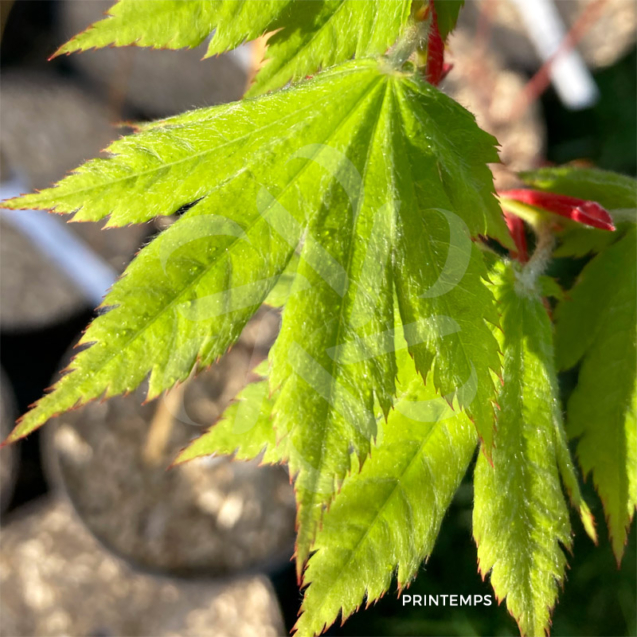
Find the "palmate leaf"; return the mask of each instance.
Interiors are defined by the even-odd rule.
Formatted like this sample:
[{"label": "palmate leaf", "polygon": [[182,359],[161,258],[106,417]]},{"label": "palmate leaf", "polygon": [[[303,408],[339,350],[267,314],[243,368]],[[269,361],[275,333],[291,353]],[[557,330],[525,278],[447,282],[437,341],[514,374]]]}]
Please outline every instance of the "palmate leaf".
[{"label": "palmate leaf", "polygon": [[[472,116],[449,98],[412,75],[372,61],[345,63],[293,89],[236,104],[197,111],[150,126],[126,140],[126,152],[65,180],[84,179],[97,182],[66,204],[91,218],[107,215],[116,205],[119,221],[146,217],[197,202],[139,255],[104,302],[113,309],[96,319],[81,341],[90,346],[71,363],[72,370],[23,419],[11,438],[23,437],[55,414],[97,397],[131,391],[150,373],[148,396],[155,396],[222,354],[268,295],[300,245],[299,264],[273,355],[271,386],[279,392],[273,412],[278,436],[287,438],[285,458],[295,479],[299,503],[298,565],[302,568],[324,508],[349,470],[352,451],[363,461],[376,434],[375,403],[388,411],[394,392],[394,293],[397,300],[409,348],[423,377],[431,371],[433,383],[450,402],[454,400],[472,417],[489,453],[492,435],[494,386],[491,373],[499,371],[498,346],[486,321],[498,321],[493,299],[482,280],[486,274],[481,254],[468,237],[485,234],[507,240],[486,162],[496,160],[493,138],[478,129]],[[68,197],[65,186],[9,203],[13,207],[34,205],[34,198],[46,198],[46,205],[56,206],[55,192]]]},{"label": "palmate leaf", "polygon": [[581,361],[577,385],[568,403],[567,430],[570,437],[577,439],[577,453],[584,475],[590,474],[603,502],[615,556],[619,562],[622,557],[629,527],[637,504],[637,327],[637,300],[634,295],[637,284],[637,234],[634,225],[622,238],[595,257],[583,270],[576,284],[556,310],[557,334],[557,362],[562,369],[568,369]]},{"label": "palmate leaf", "polygon": [[409,16],[411,0],[121,0],[109,10],[109,17],[96,23],[60,48],[56,54],[68,53],[113,45],[120,46],[130,45],[174,49],[198,46],[214,32],[205,57],[227,51],[269,32],[276,32],[268,42],[267,63],[257,76],[251,92],[255,94],[283,86],[290,80],[296,80],[325,67],[356,57],[375,56],[383,53],[396,39]]},{"label": "palmate leaf", "polygon": [[[150,398],[187,377],[195,364],[209,365],[237,338],[246,322],[266,297],[293,254],[309,213],[321,203],[322,191],[315,185],[322,179],[315,163],[293,155],[309,143],[330,143],[349,110],[354,109],[379,77],[374,65],[351,64],[296,89],[256,100],[195,111],[162,122],[124,140],[112,159],[89,162],[82,171],[68,178],[57,188],[3,203],[8,207],[80,207],[83,218],[96,219],[112,213],[121,224],[173,211],[200,200],[138,255],[103,303],[112,309],[95,320],[80,342],[96,344],[79,354],[71,366],[74,370],[21,421],[12,438],[24,436],[54,415],[96,397],[132,391],[150,372]],[[319,111],[315,107],[317,95],[323,95],[327,85],[339,98]],[[260,192],[275,193],[280,206],[256,204]]]},{"label": "palmate leaf", "polygon": [[[215,214],[222,215],[242,198],[250,202],[250,212],[257,212],[254,203],[261,189],[276,194],[291,185],[289,198],[295,195],[297,173],[306,183],[307,197],[311,199],[309,184],[316,180],[316,171],[305,169],[306,159],[294,156],[295,152],[309,145],[327,142],[351,109],[366,97],[371,82],[379,78],[371,70],[375,64],[367,63],[359,67],[351,64],[323,76],[314,83],[306,83],[293,90],[251,101],[247,101],[191,111],[185,114],[143,126],[140,133],[117,140],[107,150],[111,158],[90,160],[54,187],[2,203],[4,207],[53,210],[59,213],[74,213],[73,221],[95,221],[108,217],[108,226],[119,226],[147,221],[158,215],[171,215],[200,200]],[[356,111],[358,117],[365,118],[366,112]],[[317,108],[317,100],[324,98],[321,108]],[[328,98],[324,92],[328,91],[337,91]],[[232,215],[245,213],[231,210]],[[293,212],[291,204],[283,202]]]},{"label": "palmate leaf", "polygon": [[551,610],[556,602],[559,584],[563,581],[566,561],[561,545],[569,549],[572,543],[568,511],[562,491],[561,477],[581,515],[588,533],[594,538],[592,519],[579,491],[562,428],[557,382],[553,360],[552,328],[546,311],[538,294],[519,289],[514,268],[500,264],[492,275],[502,314],[502,343],[504,359],[504,384],[499,396],[499,410],[492,467],[482,455],[478,459],[475,472],[474,535],[478,548],[479,567],[483,577],[489,573],[496,596],[500,599],[506,598],[507,608],[518,623],[522,635],[537,637],[548,632]]},{"label": "palmate leaf", "polygon": [[[394,285],[409,347],[423,376],[432,368],[434,384],[452,401],[454,395],[475,421],[488,450],[491,444],[494,387],[490,372],[499,368],[496,344],[484,320],[498,321],[491,295],[481,280],[486,274],[480,253],[468,238],[485,222],[497,232],[501,217],[492,207],[489,179],[482,162],[488,160],[491,146],[486,136],[473,147],[459,128],[442,125],[453,103],[428,99],[435,94],[425,85],[406,77],[371,90],[366,107],[374,110],[375,118],[344,123],[341,135],[349,141],[346,161],[330,147],[314,157],[332,175],[338,176],[327,193],[327,204],[310,222],[298,269],[303,290],[294,285],[284,311],[281,332],[273,348],[271,386],[279,391],[274,410],[274,423],[279,436],[288,438],[286,459],[294,476],[298,502],[297,568],[299,573],[307,557],[319,519],[349,469],[352,450],[363,461],[376,434],[375,400],[387,414],[394,391]],[[466,160],[464,164],[429,155],[430,144],[456,146]]]}]

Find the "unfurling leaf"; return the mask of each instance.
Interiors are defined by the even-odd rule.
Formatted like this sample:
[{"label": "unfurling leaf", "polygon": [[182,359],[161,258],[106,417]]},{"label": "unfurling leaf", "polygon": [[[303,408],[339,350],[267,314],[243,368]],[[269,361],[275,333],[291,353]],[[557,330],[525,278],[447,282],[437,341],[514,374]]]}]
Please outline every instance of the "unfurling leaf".
[{"label": "unfurling leaf", "polygon": [[527,185],[546,191],[597,202],[609,211],[618,232],[611,233],[577,224],[568,224],[558,235],[560,244],[554,252],[555,257],[582,257],[592,252],[599,252],[619,239],[626,229],[637,222],[637,179],[598,169],[559,167],[521,173],[520,177]]},{"label": "unfurling leaf", "polygon": [[575,286],[557,308],[557,361],[562,370],[581,362],[577,385],[568,403],[567,426],[568,436],[577,440],[577,453],[584,475],[590,474],[603,503],[615,555],[619,563],[623,554],[628,531],[637,503],[637,348],[636,344],[637,304],[635,293],[637,286],[637,233],[634,225],[618,242],[606,248],[584,268]]},{"label": "unfurling leaf", "polygon": [[265,65],[257,76],[252,93],[263,93],[355,56],[359,58],[380,55],[394,43],[409,16],[410,0],[257,0],[125,0],[121,0],[109,10],[109,17],[94,24],[58,50],[56,55],[100,47],[129,45],[172,49],[197,47],[212,34],[206,57],[221,53],[270,32],[277,32],[269,38]]},{"label": "unfurling leaf", "polygon": [[474,535],[478,547],[479,569],[483,576],[489,575],[498,599],[506,598],[507,608],[518,623],[523,636],[539,637],[548,632],[551,610],[556,602],[559,584],[563,581],[566,560],[562,547],[571,547],[571,533],[568,511],[562,490],[561,475],[590,535],[595,536],[590,513],[581,498],[564,438],[553,359],[552,328],[545,308],[539,296],[529,296],[525,289],[518,290],[516,274],[519,268],[499,264],[492,276],[502,314],[503,386],[498,399],[499,408],[492,467],[482,455],[478,459],[475,474]]},{"label": "unfurling leaf", "polygon": [[430,23],[427,47],[427,59],[425,69],[425,76],[428,82],[437,87],[444,75],[444,55],[445,43],[440,31],[438,23],[438,18],[434,1],[430,0],[428,8],[430,15]]},{"label": "unfurling leaf", "polygon": [[500,198],[512,200],[536,207],[572,220],[578,223],[604,230],[611,231],[615,230],[612,220],[607,210],[595,201],[585,200],[565,195],[549,193],[537,190],[525,189],[506,190],[500,193]]},{"label": "unfurling leaf", "polygon": [[566,167],[549,168],[519,173],[520,177],[524,183],[531,187],[545,191],[597,202],[608,210],[637,209],[637,182],[634,178],[599,169]]},{"label": "unfurling leaf", "polygon": [[511,252],[511,257],[525,264],[529,258],[527,241],[525,231],[524,221],[520,217],[505,210],[504,213],[505,220],[510,233],[515,245],[516,250]]}]

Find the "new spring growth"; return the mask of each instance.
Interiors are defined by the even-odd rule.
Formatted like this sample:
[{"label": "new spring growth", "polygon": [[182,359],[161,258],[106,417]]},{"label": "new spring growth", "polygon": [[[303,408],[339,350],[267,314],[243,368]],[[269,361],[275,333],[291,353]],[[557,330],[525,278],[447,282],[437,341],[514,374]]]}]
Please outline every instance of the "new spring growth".
[{"label": "new spring growth", "polygon": [[434,0],[429,1],[415,8],[413,16],[416,22],[424,25],[427,35],[424,42],[419,45],[417,52],[418,66],[422,69],[426,80],[436,87],[446,76],[454,65],[444,63],[445,43],[440,31]]},{"label": "new spring growth", "polygon": [[[499,192],[507,225],[516,247],[515,252],[511,252],[511,257],[526,265],[518,277],[519,288],[526,291],[532,291],[538,278],[544,271],[550,258],[554,243],[554,238],[543,212],[553,213],[585,225],[604,230],[614,231],[615,227],[609,212],[596,202],[585,200],[563,195],[528,189],[515,189]],[[533,256],[529,260],[524,224],[526,219],[534,230],[538,239]]]},{"label": "new spring growth", "polygon": [[511,207],[506,204],[511,201],[520,203],[565,217],[579,223],[603,230],[614,231],[615,227],[609,212],[598,203],[569,196],[528,189],[514,189],[499,193],[504,208]]}]

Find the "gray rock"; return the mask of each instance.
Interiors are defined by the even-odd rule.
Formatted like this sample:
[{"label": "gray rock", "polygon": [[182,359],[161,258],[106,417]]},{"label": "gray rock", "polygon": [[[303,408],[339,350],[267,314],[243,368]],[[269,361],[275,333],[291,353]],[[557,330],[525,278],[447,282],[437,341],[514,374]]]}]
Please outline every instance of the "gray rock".
[{"label": "gray rock", "polygon": [[41,189],[50,186],[85,161],[98,155],[110,141],[123,133],[113,126],[107,108],[98,99],[74,82],[45,73],[26,71],[2,72],[2,91],[0,97],[2,112],[2,124],[0,128],[0,147],[10,170],[18,172],[31,188]]},{"label": "gray rock", "polygon": [[25,236],[6,222],[0,221],[0,324],[4,328],[38,327],[59,320],[85,307],[86,303],[82,295],[66,277],[56,269],[55,265],[37,251]]},{"label": "gray rock", "polygon": [[9,518],[0,539],[0,634],[4,637],[40,637],[113,635],[171,637],[277,637],[285,634],[280,611],[269,581],[263,575],[231,580],[207,580],[185,581],[135,572],[123,561],[107,552],[78,520],[70,505],[62,499],[37,502]]},{"label": "gray rock", "polygon": [[[111,125],[107,112],[96,98],[72,82],[41,73],[2,73],[0,144],[5,165],[3,173],[17,173],[26,184],[25,189],[47,187],[87,160],[99,155],[101,150],[122,132]],[[86,306],[84,298],[50,260],[39,254],[27,238],[3,222],[0,240],[1,286],[0,321],[4,327],[38,326],[57,320]],[[147,225],[101,230],[105,222],[80,224],[72,223],[68,227],[86,242],[118,272],[122,271],[150,230]]]}]

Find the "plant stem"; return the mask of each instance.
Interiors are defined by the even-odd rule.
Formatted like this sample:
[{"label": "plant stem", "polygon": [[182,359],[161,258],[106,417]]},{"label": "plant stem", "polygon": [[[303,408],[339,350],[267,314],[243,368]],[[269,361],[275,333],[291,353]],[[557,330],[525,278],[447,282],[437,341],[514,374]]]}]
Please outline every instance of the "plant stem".
[{"label": "plant stem", "polygon": [[421,47],[423,42],[426,42],[428,33],[431,25],[431,16],[429,16],[423,21],[417,22],[405,30],[389,55],[388,59],[390,66],[396,69],[400,69],[407,60]]},{"label": "plant stem", "polygon": [[161,463],[164,456],[165,450],[172,432],[175,420],[174,416],[183,398],[187,380],[186,382],[176,386],[161,399],[158,402],[156,411],[150,425],[142,455],[144,463],[148,466],[155,466]]},{"label": "plant stem", "polygon": [[543,223],[532,226],[536,232],[537,240],[536,247],[530,259],[518,273],[517,278],[516,290],[522,296],[526,296],[535,295],[537,291],[537,282],[539,278],[546,270],[551,259],[555,243],[555,238],[548,224]]}]

